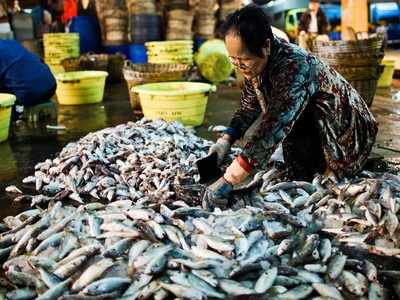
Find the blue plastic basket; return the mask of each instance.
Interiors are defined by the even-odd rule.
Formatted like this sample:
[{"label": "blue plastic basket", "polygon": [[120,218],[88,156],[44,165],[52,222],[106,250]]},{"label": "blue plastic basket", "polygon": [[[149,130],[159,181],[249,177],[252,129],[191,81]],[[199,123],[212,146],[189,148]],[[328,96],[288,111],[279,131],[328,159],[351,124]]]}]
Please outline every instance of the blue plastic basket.
[{"label": "blue plastic basket", "polygon": [[329,38],[332,40],[341,40],[341,32],[333,32],[329,33]]},{"label": "blue plastic basket", "polygon": [[129,46],[130,45],[121,45],[117,46],[105,46],[104,49],[105,53],[110,54],[114,54],[119,53],[123,54],[127,57],[129,57],[129,51],[130,53]]},{"label": "blue plastic basket", "polygon": [[130,60],[134,63],[147,63],[148,61],[147,52],[145,47],[144,44],[132,44],[130,45],[129,46],[129,54],[128,56]]}]

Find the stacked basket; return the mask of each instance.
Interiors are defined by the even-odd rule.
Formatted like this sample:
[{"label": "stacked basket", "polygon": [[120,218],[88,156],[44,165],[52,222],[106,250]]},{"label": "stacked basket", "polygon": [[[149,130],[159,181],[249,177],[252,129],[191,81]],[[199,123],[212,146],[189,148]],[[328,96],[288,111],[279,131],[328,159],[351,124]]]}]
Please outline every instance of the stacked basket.
[{"label": "stacked basket", "polygon": [[154,0],[126,0],[126,4],[130,15],[138,15],[143,14],[152,15],[156,13],[156,5]]},{"label": "stacked basket", "polygon": [[372,104],[375,94],[378,80],[382,71],[380,64],[384,56],[383,43],[383,36],[353,41],[331,41],[327,42],[315,41],[313,48],[314,53],[324,61],[333,67],[347,80],[348,80],[364,99],[368,106]]},{"label": "stacked basket", "polygon": [[147,49],[148,61],[150,63],[173,63],[193,65],[193,40],[181,40],[179,41],[171,41],[153,42],[149,42],[145,44]]},{"label": "stacked basket", "polygon": [[59,73],[65,71],[62,65],[62,61],[67,58],[74,58],[79,57],[80,53],[79,42],[79,34],[73,33],[48,33],[44,35],[43,41],[44,45],[44,60],[49,66],[51,70],[54,74]]},{"label": "stacked basket", "polygon": [[166,40],[187,40],[192,39],[193,35],[192,27],[193,21],[194,16],[192,11],[187,10],[183,9],[174,9],[167,12],[167,17]]},{"label": "stacked basket", "polygon": [[187,0],[165,0],[165,5],[164,5],[168,10],[181,9],[187,10],[189,9],[188,2]]},{"label": "stacked basket", "polygon": [[127,3],[129,13],[130,23],[130,27],[131,41],[135,44],[142,44],[148,41],[155,41],[161,39],[161,17],[157,14],[156,5],[154,0],[128,0]]},{"label": "stacked basket", "polygon": [[125,65],[123,69],[123,74],[128,86],[130,98],[130,102],[133,109],[136,110],[140,109],[140,104],[139,99],[136,94],[131,90],[134,86],[147,83],[175,81],[183,80],[190,66],[183,64],[133,64],[129,61],[125,61]]},{"label": "stacked basket", "polygon": [[107,0],[96,0],[95,3],[96,8],[96,12],[97,16],[101,31],[101,36],[103,41],[105,41],[105,35],[104,16],[105,12],[106,12],[113,8],[113,7],[109,1]]},{"label": "stacked basket", "polygon": [[214,33],[216,24],[215,11],[217,7],[217,0],[204,0],[200,1],[197,7],[195,19],[195,33],[198,37],[206,39],[210,39],[214,37]]},{"label": "stacked basket", "polygon": [[130,23],[131,41],[135,44],[142,44],[148,41],[156,41],[161,39],[161,27],[160,16],[153,14],[154,15],[146,14],[142,14],[138,15],[130,15]]},{"label": "stacked basket", "polygon": [[103,33],[104,31],[103,40],[103,44],[109,46],[116,46],[123,45],[127,44],[128,38],[128,14],[125,10],[118,8],[110,9],[104,12],[103,23]]},{"label": "stacked basket", "polygon": [[235,11],[241,7],[242,3],[242,1],[240,0],[221,0],[220,9],[220,20],[225,20],[225,19],[228,15],[233,13]]}]

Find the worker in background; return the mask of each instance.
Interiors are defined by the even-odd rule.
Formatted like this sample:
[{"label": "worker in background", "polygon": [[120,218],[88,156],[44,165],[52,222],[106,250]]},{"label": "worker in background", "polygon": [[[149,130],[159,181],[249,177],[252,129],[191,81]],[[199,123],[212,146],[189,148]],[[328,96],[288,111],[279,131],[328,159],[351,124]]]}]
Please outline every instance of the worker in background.
[{"label": "worker in background", "polygon": [[226,205],[226,199],[233,187],[242,183],[254,172],[267,171],[270,158],[278,146],[282,145],[284,162],[287,169],[287,177],[291,180],[312,180],[315,174],[334,174],[339,177],[354,174],[361,170],[369,155],[377,133],[377,123],[364,101],[355,89],[335,70],[298,46],[287,42],[273,35],[268,19],[262,9],[256,6],[247,6],[229,17],[222,31],[225,37],[225,42],[232,64],[245,76],[245,86],[242,91],[240,107],[233,117],[227,130],[210,149],[210,153],[217,153],[219,164],[223,162],[229,152],[231,147],[237,140],[242,139],[244,146],[241,152],[230,165],[223,176],[207,188],[203,203],[209,207]]},{"label": "worker in background", "polygon": [[56,87],[56,83],[55,79],[47,65],[42,63],[38,56],[31,53],[15,40],[0,40],[0,92],[13,94],[17,97],[13,118],[15,119],[23,113],[30,121],[35,121],[42,117],[55,116],[56,109],[54,104],[50,99],[55,93]]},{"label": "worker in background", "polygon": [[8,18],[8,11],[7,4],[5,0],[0,0],[0,23],[7,23],[9,21]]},{"label": "worker in background", "polygon": [[323,11],[321,10],[319,0],[310,0],[309,5],[309,10],[303,14],[300,20],[299,27],[299,33],[298,42],[300,47],[307,50],[311,50],[312,43],[315,39],[323,41],[329,41],[328,32],[328,23],[327,18]]}]

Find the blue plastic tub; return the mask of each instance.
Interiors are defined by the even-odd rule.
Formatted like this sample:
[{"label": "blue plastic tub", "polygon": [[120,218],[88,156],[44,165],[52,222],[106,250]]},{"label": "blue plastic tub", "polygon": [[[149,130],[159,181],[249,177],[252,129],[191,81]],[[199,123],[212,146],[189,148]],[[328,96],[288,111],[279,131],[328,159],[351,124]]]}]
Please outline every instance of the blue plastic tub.
[{"label": "blue plastic tub", "polygon": [[206,39],[196,36],[194,38],[193,51],[196,52],[197,52],[199,48],[200,48],[203,43],[207,41]]},{"label": "blue plastic tub", "polygon": [[341,40],[341,32],[333,32],[329,33],[329,38],[332,40]]},{"label": "blue plastic tub", "polygon": [[129,59],[134,63],[147,63],[148,61],[147,52],[145,47],[144,44],[132,44],[130,45],[129,46]]},{"label": "blue plastic tub", "polygon": [[74,32],[79,33],[80,37],[80,45],[81,53],[93,52],[98,53],[101,51],[102,46],[101,41],[101,37],[100,28],[96,18],[93,16],[78,16],[71,19],[70,32]]},{"label": "blue plastic tub", "polygon": [[108,54],[114,54],[119,53],[123,54],[127,57],[129,57],[129,51],[130,53],[129,46],[130,45],[121,45],[119,46],[104,46],[104,52]]}]

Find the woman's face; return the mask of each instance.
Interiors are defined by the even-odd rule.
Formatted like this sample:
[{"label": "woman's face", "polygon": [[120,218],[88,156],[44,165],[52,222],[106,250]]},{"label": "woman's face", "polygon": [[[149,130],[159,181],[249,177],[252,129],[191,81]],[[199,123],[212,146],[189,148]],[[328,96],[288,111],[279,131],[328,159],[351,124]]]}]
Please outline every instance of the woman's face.
[{"label": "woman's face", "polygon": [[242,73],[245,78],[249,80],[256,77],[261,74],[264,69],[266,65],[268,60],[267,55],[267,48],[262,49],[266,57],[259,57],[249,52],[246,46],[242,41],[241,37],[233,32],[226,34],[225,43],[229,54],[229,58],[232,64]]}]

